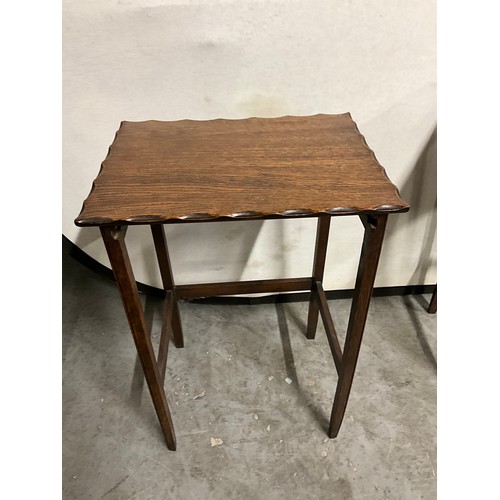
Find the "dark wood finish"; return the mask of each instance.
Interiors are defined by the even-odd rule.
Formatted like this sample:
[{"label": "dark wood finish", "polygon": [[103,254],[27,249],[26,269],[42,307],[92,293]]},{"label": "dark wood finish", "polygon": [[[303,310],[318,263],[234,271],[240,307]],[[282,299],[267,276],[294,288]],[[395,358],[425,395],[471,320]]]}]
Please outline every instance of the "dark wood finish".
[{"label": "dark wood finish", "polygon": [[432,293],[431,299],[428,308],[428,313],[431,314],[435,314],[437,311],[437,284],[436,284]]},{"label": "dark wood finish", "polygon": [[165,292],[172,292],[173,311],[172,324],[172,329],[174,344],[179,348],[184,346],[182,327],[176,293],[175,285],[168,250],[163,224],[151,224],[151,229],[156,253],[163,285]]},{"label": "dark wood finish", "polygon": [[333,438],[337,436],[343,419],[356,367],[375,278],[387,220],[387,215],[382,215],[372,219],[362,218],[365,225],[365,231],[355,287],[355,291],[350,314],[343,353],[340,373],[333,405],[329,430],[329,436]]},{"label": "dark wood finish", "polygon": [[[79,226],[99,226],[116,280],[133,337],[165,439],[170,450],[176,448],[173,426],[163,386],[171,333],[176,347],[184,346],[178,299],[242,294],[310,291],[310,300],[306,336],[314,339],[320,312],[339,377],[329,430],[330,437],[337,436],[345,411],[357,362],[388,214],[409,209],[364,140],[350,114],[341,115],[289,116],[271,119],[253,118],[242,120],[122,122],[107,156],[75,223]],[[233,220],[291,218],[318,217],[318,225],[312,277],[197,284],[175,286],[163,224]],[[344,349],[340,345],[322,285],[331,216],[360,215],[365,228],[365,233]],[[127,225],[150,224],[165,294],[164,316],[157,358],[152,347],[124,239]]]},{"label": "dark wood finish", "polygon": [[163,222],[181,222],[312,216],[320,214],[336,215],[403,212],[409,209],[368,146],[349,113],[339,115],[287,116],[276,118],[252,118],[240,120],[122,122],[107,156],[75,223],[80,226],[112,224],[149,224]]},{"label": "dark wood finish", "polygon": [[145,323],[143,311],[121,228],[101,227],[101,233],[116,280],[131,331],[153,402],[168,448],[172,450],[176,450],[176,441],[171,417],[160,373],[149,334]]},{"label": "dark wood finish", "polygon": [[[324,274],[324,269],[325,265],[331,217],[329,216],[318,216],[317,230],[313,268],[313,282],[322,282]],[[308,316],[306,332],[306,337],[309,339],[314,339],[317,327],[319,308],[319,302],[316,288],[312,286],[309,303]]]},{"label": "dark wood finish", "polygon": [[209,297],[223,295],[230,295],[277,292],[285,292],[306,290],[310,290],[312,285],[312,278],[289,278],[287,279],[253,280],[246,281],[226,282],[180,285],[176,286],[176,293],[179,299],[202,297]]},{"label": "dark wood finish", "polygon": [[172,317],[174,309],[174,300],[172,292],[168,291],[166,294],[164,306],[162,327],[159,346],[158,350],[157,361],[162,382],[164,381],[166,370],[170,334],[172,330]]},{"label": "dark wood finish", "polygon": [[335,328],[331,314],[328,305],[327,299],[321,283],[318,280],[315,284],[315,290],[326,334],[332,354],[337,371],[340,375],[341,368],[342,356],[343,356],[342,351]]}]

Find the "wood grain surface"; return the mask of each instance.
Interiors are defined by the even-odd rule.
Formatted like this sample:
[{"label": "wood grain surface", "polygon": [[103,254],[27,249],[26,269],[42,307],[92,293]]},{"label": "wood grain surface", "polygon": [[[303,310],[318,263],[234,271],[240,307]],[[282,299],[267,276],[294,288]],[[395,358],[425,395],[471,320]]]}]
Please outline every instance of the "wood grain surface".
[{"label": "wood grain surface", "polygon": [[156,121],[122,122],[114,141],[79,215],[74,222],[79,226],[96,226],[112,224],[149,224],[159,222],[180,222],[315,216],[322,214],[337,215],[404,212],[409,209],[364,140],[350,114],[337,115],[289,116],[275,118],[221,119],[206,121],[185,120],[169,122]]}]

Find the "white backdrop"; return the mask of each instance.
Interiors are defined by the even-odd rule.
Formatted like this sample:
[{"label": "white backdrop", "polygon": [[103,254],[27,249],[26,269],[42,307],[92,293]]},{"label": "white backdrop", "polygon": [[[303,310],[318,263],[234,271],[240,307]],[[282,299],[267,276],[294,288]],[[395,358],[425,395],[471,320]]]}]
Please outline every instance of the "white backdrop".
[{"label": "white backdrop", "polygon": [[[365,138],[405,200],[413,206],[408,214],[391,215],[375,286],[391,286],[436,282],[436,8],[434,0],[420,2],[341,0],[292,1],[281,0],[99,0],[87,1],[63,0],[63,233],[89,255],[109,267],[107,257],[97,228],[78,228],[73,225],[121,120],[159,120],[263,117],[351,112]],[[315,226],[314,220],[216,223],[166,226],[176,283],[304,276],[311,273]],[[325,289],[353,288],[362,232],[361,222],[354,217],[333,218],[325,279]],[[126,235],[137,281],[160,287],[161,281],[156,266],[149,228],[131,227]]]}]

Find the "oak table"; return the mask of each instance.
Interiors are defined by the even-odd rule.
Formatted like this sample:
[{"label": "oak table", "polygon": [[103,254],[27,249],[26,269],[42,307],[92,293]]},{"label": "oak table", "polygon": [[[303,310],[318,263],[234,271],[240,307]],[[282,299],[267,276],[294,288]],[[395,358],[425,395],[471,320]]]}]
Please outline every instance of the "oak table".
[{"label": "oak table", "polygon": [[[313,340],[320,313],[338,374],[338,379],[328,435],[336,438],[343,419],[356,366],[388,215],[409,210],[362,136],[350,113],[336,115],[292,116],[273,118],[251,118],[238,120],[122,122],[79,216],[75,220],[76,226],[99,226],[148,386],[168,448],[175,451],[176,443],[172,420],[163,386],[170,334],[176,347],[184,345],[178,301],[186,298],[255,293],[310,291],[306,337]],[[163,224],[317,217],[317,231],[314,260],[310,277],[181,285],[175,285]],[[331,217],[357,215],[364,226],[364,236],[350,316],[343,349],[339,342],[322,285]],[[152,346],[125,242],[125,234],[128,225],[150,225],[165,294],[162,332],[157,355]]]}]

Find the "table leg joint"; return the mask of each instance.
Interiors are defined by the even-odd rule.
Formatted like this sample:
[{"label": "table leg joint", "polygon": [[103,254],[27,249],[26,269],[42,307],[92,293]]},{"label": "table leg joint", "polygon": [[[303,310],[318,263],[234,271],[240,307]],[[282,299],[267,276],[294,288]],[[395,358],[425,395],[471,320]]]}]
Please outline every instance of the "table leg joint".
[{"label": "table leg joint", "polygon": [[123,226],[119,225],[116,225],[109,228],[109,233],[114,240],[118,241],[124,239],[128,229],[127,225]]}]

